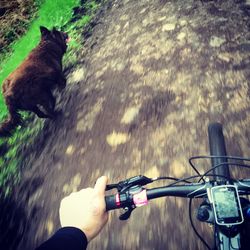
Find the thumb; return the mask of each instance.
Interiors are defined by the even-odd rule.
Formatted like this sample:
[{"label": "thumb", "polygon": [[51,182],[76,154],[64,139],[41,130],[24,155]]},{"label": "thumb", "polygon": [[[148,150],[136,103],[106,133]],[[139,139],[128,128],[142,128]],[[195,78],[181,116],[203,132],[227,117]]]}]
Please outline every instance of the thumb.
[{"label": "thumb", "polygon": [[102,196],[106,195],[105,194],[105,191],[108,179],[106,176],[101,176],[103,177],[98,178],[94,187],[95,192],[99,195]]}]

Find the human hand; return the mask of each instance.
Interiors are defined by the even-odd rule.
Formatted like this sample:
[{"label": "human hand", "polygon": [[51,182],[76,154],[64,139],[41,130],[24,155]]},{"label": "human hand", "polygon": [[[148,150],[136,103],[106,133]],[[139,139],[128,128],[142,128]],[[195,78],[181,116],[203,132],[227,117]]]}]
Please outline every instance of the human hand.
[{"label": "human hand", "polygon": [[84,232],[88,240],[88,242],[94,238],[101,230],[108,221],[108,214],[106,211],[105,199],[104,198],[105,194],[105,190],[107,183],[107,176],[102,176],[97,180],[94,188],[89,188],[83,189],[78,192],[75,192],[64,198],[61,202],[59,211],[61,226],[64,227],[74,227],[78,228]]}]

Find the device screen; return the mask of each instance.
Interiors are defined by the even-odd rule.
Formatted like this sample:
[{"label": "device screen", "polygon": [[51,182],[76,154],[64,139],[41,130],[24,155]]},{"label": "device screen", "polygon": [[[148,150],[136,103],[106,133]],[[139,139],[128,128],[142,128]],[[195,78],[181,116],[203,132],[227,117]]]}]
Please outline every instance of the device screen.
[{"label": "device screen", "polygon": [[233,186],[220,186],[212,188],[213,203],[216,216],[216,217],[218,224],[238,224],[242,222],[243,222],[243,218],[240,204],[237,192],[237,189]]}]

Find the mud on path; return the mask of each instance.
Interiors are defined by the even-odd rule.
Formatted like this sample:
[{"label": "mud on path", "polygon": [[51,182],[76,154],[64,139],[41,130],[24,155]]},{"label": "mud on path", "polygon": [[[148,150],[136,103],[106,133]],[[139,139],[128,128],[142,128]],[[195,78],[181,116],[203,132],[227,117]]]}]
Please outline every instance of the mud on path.
[{"label": "mud on path", "polygon": [[[207,126],[210,121],[219,121],[223,123],[228,147],[228,153],[244,156],[250,156],[249,112],[250,42],[248,5],[242,1],[209,1],[181,0],[175,1],[125,0],[111,1],[102,9],[91,36],[87,41],[82,53],[82,59],[68,74],[67,79],[68,85],[57,106],[63,109],[63,115],[55,121],[46,122],[41,136],[37,139],[37,143],[24,150],[26,157],[23,163],[23,176],[21,185],[17,189],[13,203],[16,210],[10,224],[16,237],[11,239],[16,249],[32,249],[50,236],[59,226],[58,214],[59,200],[71,192],[94,184],[97,177],[104,174],[113,182],[139,174],[144,174],[150,177],[159,175],[181,177],[194,174],[186,161],[190,156],[208,154]],[[89,245],[90,249],[204,249],[189,226],[187,200],[168,198],[151,202],[149,206],[136,210],[128,222],[120,222],[118,218],[119,212],[110,213],[111,220],[101,234]],[[197,224],[200,232],[212,232],[209,227]],[[208,168],[208,163],[203,162],[199,168],[204,169]],[[238,175],[243,174],[239,171],[234,171]],[[15,218],[22,218],[20,222]]]}]

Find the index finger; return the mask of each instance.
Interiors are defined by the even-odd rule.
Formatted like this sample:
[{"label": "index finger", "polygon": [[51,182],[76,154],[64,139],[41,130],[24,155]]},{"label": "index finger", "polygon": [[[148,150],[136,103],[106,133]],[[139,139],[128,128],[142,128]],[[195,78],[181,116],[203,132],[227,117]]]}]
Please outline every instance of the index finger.
[{"label": "index finger", "polygon": [[99,195],[103,196],[105,195],[105,191],[108,180],[107,176],[103,176],[99,178],[98,178],[94,187],[95,192]]}]

